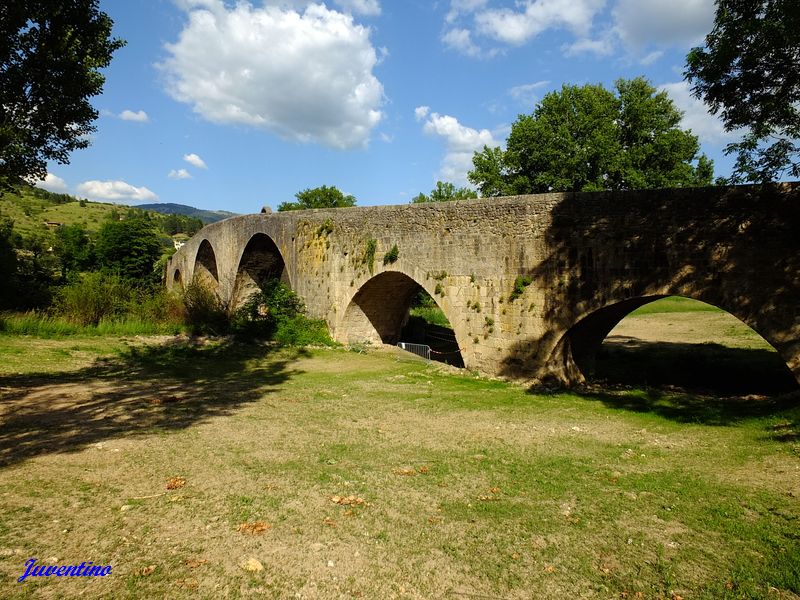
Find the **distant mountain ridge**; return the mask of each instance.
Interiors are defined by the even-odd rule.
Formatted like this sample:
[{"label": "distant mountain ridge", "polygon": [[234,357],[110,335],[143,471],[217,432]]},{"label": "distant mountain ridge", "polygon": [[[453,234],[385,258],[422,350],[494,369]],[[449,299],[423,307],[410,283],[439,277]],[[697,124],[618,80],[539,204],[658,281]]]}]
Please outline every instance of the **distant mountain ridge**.
[{"label": "distant mountain ridge", "polygon": [[152,203],[148,204],[135,205],[135,208],[152,211],[162,214],[170,214],[183,215],[198,218],[207,224],[223,220],[238,215],[237,213],[226,211],[215,211],[199,209],[191,206],[174,203]]}]

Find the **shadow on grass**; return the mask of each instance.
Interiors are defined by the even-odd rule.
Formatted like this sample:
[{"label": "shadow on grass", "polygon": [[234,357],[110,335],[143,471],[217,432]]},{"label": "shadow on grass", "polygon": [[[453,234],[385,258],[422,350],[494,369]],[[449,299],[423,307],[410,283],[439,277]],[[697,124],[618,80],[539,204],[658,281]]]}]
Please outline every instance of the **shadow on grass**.
[{"label": "shadow on grass", "polygon": [[706,395],[719,396],[745,396],[749,395],[772,396],[790,393],[798,389],[798,384],[777,352],[765,349],[733,348],[711,343],[703,344],[660,342],[648,342],[633,338],[611,337],[602,346],[596,358],[594,371],[591,377],[592,381],[661,388],[667,386]]},{"label": "shadow on grass", "polygon": [[[793,443],[800,439],[797,432],[800,427],[800,391],[796,382],[777,353],[768,350],[731,348],[715,344],[693,344],[643,341],[629,337],[623,343],[604,344],[597,357],[591,383],[570,391],[588,400],[600,402],[609,408],[656,415],[679,423],[696,423],[715,426],[725,426],[748,420],[775,417],[785,419],[784,424],[767,426],[767,439]],[[554,393],[534,386],[529,393]]]},{"label": "shadow on grass", "polygon": [[78,371],[50,374],[0,377],[0,424],[0,466],[7,466],[37,455],[77,451],[88,445],[105,439],[183,429],[215,417],[229,415],[245,404],[254,402],[278,390],[280,385],[301,372],[290,365],[306,352],[297,349],[280,351],[261,345],[227,341],[200,343],[182,340],[156,346],[133,347],[116,358],[99,360],[92,366]]},{"label": "shadow on grass", "polygon": [[796,392],[789,394],[771,397],[755,396],[713,396],[652,388],[642,389],[616,389],[591,385],[574,392],[585,399],[601,402],[609,408],[625,410],[631,412],[655,414],[670,420],[682,423],[694,423],[717,426],[725,426],[752,419],[758,419],[773,416],[781,416],[790,420],[780,427],[771,427],[769,437],[778,441],[792,442],[797,439],[794,432],[796,424],[800,423],[800,393]]}]

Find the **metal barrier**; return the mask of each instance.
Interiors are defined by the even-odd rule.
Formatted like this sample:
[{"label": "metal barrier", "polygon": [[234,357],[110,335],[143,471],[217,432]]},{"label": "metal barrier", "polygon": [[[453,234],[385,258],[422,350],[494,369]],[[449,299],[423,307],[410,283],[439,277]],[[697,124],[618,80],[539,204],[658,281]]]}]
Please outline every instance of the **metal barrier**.
[{"label": "metal barrier", "polygon": [[431,358],[431,350],[430,346],[419,344],[400,342],[396,345],[402,349],[422,357],[428,360],[432,359]]}]

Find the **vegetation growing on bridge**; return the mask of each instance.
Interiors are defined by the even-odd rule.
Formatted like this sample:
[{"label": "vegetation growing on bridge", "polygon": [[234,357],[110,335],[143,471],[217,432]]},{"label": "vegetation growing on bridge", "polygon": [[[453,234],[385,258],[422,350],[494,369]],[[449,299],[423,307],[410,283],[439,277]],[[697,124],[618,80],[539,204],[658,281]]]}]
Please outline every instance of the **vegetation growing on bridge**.
[{"label": "vegetation growing on bridge", "polygon": [[384,254],[383,261],[383,265],[392,264],[398,260],[399,254],[399,250],[397,244],[394,244],[392,248]]},{"label": "vegetation growing on bridge", "polygon": [[363,254],[361,258],[361,264],[367,267],[370,274],[373,274],[375,254],[377,247],[377,239],[371,238],[366,241]]},{"label": "vegetation growing on bridge", "polygon": [[528,276],[523,276],[521,275],[516,277],[512,290],[508,297],[509,302],[512,302],[518,298],[523,294],[525,290],[533,281],[532,277]]}]

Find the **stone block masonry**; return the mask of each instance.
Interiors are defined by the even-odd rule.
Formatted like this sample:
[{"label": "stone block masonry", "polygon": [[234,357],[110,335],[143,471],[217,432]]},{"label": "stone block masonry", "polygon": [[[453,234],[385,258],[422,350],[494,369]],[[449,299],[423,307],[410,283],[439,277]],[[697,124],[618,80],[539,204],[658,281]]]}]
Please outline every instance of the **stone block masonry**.
[{"label": "stone block masonry", "polygon": [[[360,341],[395,343],[406,318],[409,304],[421,286],[434,298],[452,324],[466,367],[493,375],[556,381],[570,385],[581,381],[603,339],[622,318],[641,305],[671,294],[694,298],[722,308],[745,322],[775,347],[800,382],[800,183],[764,187],[744,186],[589,193],[563,193],[412,205],[329,209],[239,216],[205,227],[174,254],[167,268],[167,286],[184,285],[196,276],[215,289],[223,302],[234,309],[264,277],[281,277],[305,300],[310,316],[326,319],[334,338],[344,343]],[[384,264],[383,258],[396,244],[397,260]]]}]

